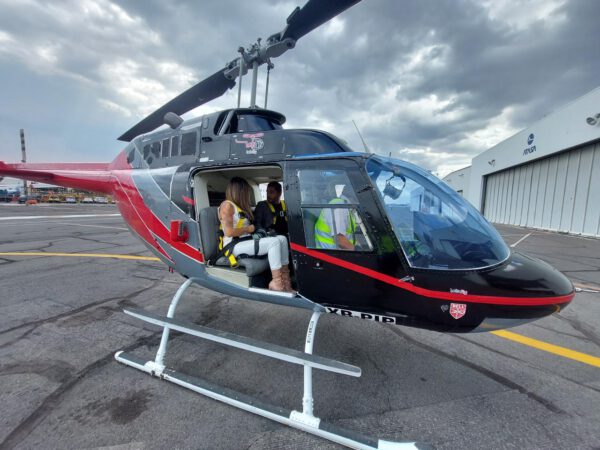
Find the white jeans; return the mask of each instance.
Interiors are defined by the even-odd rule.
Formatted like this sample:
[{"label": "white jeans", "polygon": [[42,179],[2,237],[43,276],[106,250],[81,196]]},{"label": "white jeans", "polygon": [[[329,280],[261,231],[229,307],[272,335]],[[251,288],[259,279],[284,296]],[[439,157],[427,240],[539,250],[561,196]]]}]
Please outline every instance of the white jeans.
[{"label": "white jeans", "polygon": [[[282,265],[289,265],[289,255],[287,238],[285,236],[277,235],[278,236],[261,238],[259,241],[258,255],[263,255],[267,254],[270,268],[273,270],[277,270],[281,269]],[[247,240],[238,243],[234,246],[233,251],[234,256],[245,254],[252,256],[254,255],[254,240]]]}]

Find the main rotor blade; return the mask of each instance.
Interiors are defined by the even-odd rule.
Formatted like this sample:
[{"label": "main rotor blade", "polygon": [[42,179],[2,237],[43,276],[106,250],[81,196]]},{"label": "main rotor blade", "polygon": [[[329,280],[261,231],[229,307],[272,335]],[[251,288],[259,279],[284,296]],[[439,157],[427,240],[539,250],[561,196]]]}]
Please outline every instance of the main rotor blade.
[{"label": "main rotor blade", "polygon": [[145,118],[117,139],[128,142],[137,136],[151,131],[164,124],[164,117],[167,112],[172,112],[181,115],[191,110],[220,96],[235,85],[235,81],[227,79],[224,74],[224,68],[220,70],[192,87],[173,99]]},{"label": "main rotor blade", "polygon": [[301,9],[297,8],[288,18],[288,25],[281,35],[281,40],[288,38],[297,40],[347,9],[361,1],[362,0],[309,0]]},{"label": "main rotor blade", "polygon": [[[236,59],[228,65],[181,94],[145,118],[117,139],[128,142],[137,136],[151,131],[164,124],[164,117],[166,113],[171,112],[181,115],[220,96],[235,85],[235,78],[240,75],[237,68]],[[357,3],[361,0],[310,0],[301,8],[296,8],[287,20],[287,25],[283,32],[276,34],[269,38],[270,44],[266,51],[267,58],[279,56],[289,49],[294,47],[295,41]],[[262,58],[255,59],[260,65],[266,62],[264,53]]]}]

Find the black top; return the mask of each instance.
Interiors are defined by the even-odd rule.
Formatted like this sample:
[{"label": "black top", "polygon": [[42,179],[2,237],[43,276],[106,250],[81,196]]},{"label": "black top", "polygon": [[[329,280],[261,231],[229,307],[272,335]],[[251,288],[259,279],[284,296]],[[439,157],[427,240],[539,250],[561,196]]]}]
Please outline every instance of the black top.
[{"label": "black top", "polygon": [[262,228],[266,230],[273,229],[277,234],[284,235],[288,234],[288,227],[286,218],[286,214],[283,210],[281,203],[273,205],[275,209],[275,214],[273,214],[267,202],[268,201],[261,201],[256,206],[254,213],[254,224],[257,229]]}]

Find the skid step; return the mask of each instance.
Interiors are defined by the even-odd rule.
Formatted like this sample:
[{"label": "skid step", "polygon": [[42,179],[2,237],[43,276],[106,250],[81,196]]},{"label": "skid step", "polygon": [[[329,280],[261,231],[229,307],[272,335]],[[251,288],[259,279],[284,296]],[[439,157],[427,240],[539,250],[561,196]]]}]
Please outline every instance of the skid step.
[{"label": "skid step", "polygon": [[293,298],[297,297],[297,294],[295,293],[286,292],[282,291],[276,291],[268,289],[258,288],[254,287],[250,287],[249,290],[251,292],[263,294],[263,295],[276,296],[289,298]]},{"label": "skid step", "polygon": [[351,376],[357,377],[361,376],[361,368],[328,358],[269,343],[223,331],[210,328],[184,321],[156,315],[143,310],[133,309],[125,309],[125,313],[149,323],[185,333],[191,335],[237,348],[260,354],[284,361]]},{"label": "skid step", "polygon": [[[314,417],[307,417],[302,413],[284,408],[270,405],[243,394],[224,387],[218,386],[201,379],[169,369],[165,369],[160,376],[163,379],[211,398],[261,416],[352,448],[361,449],[397,450],[414,449],[429,449],[429,446],[412,442],[395,442],[372,438],[332,425]],[[145,372],[152,374],[153,361],[147,361],[128,353],[118,352],[115,356],[117,361]]]}]

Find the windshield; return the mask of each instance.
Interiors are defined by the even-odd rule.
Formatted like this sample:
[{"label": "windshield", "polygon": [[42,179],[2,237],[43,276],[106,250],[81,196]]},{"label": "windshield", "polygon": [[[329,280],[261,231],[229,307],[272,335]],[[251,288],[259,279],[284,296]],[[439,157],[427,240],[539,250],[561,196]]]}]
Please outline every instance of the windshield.
[{"label": "windshield", "polygon": [[376,156],[367,159],[366,168],[371,180],[383,203],[395,233],[402,246],[405,255],[412,267],[428,269],[449,270],[465,270],[481,268],[495,265],[507,259],[510,253],[508,248],[498,233],[483,217],[476,209],[439,179],[416,166],[409,163],[388,158]]}]

